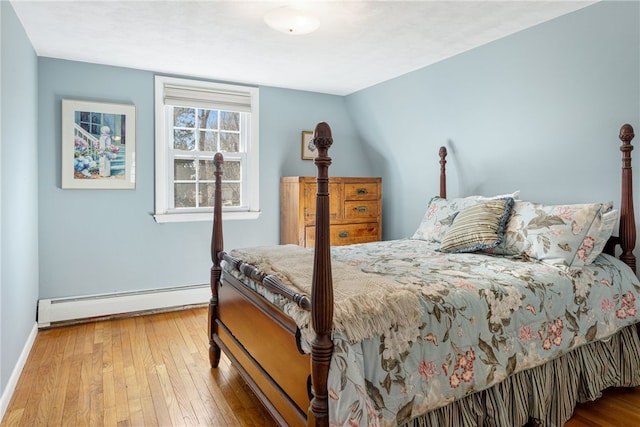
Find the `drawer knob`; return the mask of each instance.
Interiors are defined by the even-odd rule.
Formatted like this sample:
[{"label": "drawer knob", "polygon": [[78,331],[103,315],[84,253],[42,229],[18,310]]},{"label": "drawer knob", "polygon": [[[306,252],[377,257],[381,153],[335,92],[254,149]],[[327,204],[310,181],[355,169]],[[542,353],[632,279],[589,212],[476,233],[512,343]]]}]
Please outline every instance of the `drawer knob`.
[{"label": "drawer knob", "polygon": [[365,188],[357,188],[356,190],[356,194],[359,195],[366,195],[367,193],[367,189]]},{"label": "drawer knob", "polygon": [[368,207],[366,206],[359,206],[354,209],[358,212],[366,212],[368,211]]},{"label": "drawer knob", "polygon": [[343,231],[338,234],[339,239],[340,238],[348,238],[349,236],[349,232],[345,231]]}]

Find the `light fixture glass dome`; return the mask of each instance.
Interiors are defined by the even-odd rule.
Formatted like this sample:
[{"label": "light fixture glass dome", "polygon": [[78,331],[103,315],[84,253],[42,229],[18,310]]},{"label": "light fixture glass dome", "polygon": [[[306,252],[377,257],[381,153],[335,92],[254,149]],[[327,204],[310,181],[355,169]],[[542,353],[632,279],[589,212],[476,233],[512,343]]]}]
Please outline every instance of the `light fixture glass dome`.
[{"label": "light fixture glass dome", "polygon": [[287,34],[296,35],[308,34],[318,29],[320,25],[320,21],[314,16],[303,10],[302,10],[287,6],[275,9],[267,13],[264,17],[264,21],[272,28],[276,30]]}]

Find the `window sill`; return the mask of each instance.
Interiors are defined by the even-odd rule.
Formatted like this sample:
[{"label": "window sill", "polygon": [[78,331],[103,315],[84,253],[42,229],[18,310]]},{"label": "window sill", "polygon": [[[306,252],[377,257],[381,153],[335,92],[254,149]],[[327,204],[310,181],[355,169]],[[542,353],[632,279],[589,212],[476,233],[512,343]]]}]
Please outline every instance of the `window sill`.
[{"label": "window sill", "polygon": [[[158,214],[152,215],[157,223],[189,222],[199,222],[204,221],[213,222],[213,214],[210,212],[203,212],[201,213],[176,213]],[[222,217],[224,221],[229,220],[248,220],[257,219],[261,212],[259,211],[250,211],[248,212],[223,212]]]}]

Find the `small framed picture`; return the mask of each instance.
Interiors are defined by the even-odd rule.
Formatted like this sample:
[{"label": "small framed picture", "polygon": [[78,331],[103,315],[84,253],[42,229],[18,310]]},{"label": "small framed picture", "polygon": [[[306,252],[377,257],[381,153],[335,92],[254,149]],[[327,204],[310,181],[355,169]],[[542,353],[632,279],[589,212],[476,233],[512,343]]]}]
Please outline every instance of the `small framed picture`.
[{"label": "small framed picture", "polygon": [[62,174],[61,181],[63,189],[135,189],[135,106],[130,104],[119,104],[62,99],[62,163],[61,168]]},{"label": "small framed picture", "polygon": [[301,137],[302,145],[302,152],[301,150],[303,160],[313,160],[317,155],[317,150],[313,142],[313,131],[302,131],[302,139]]}]

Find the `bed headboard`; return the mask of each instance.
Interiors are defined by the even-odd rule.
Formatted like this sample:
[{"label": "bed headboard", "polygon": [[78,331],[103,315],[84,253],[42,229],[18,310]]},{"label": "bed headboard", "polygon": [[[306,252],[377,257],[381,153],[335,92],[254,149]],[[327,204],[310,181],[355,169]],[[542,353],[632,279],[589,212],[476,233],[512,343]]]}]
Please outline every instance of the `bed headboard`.
[{"label": "bed headboard", "polygon": [[605,248],[605,252],[611,255],[615,255],[616,246],[619,245],[622,251],[619,258],[631,267],[634,272],[636,272],[636,258],[633,252],[636,242],[636,225],[635,220],[632,181],[631,152],[633,149],[631,142],[635,136],[633,128],[630,124],[625,124],[620,128],[619,138],[622,143],[620,149],[622,153],[622,173],[621,196],[620,212],[619,231],[617,237],[612,237]]},{"label": "bed headboard", "polygon": [[[604,250],[605,253],[615,256],[617,246],[620,246],[621,253],[619,258],[628,265],[636,272],[636,258],[633,253],[636,243],[636,225],[635,221],[632,182],[631,152],[633,149],[631,142],[635,136],[633,128],[630,124],[624,124],[621,128],[619,134],[619,138],[622,143],[620,150],[622,153],[622,171],[621,200],[619,208],[620,213],[619,228],[618,235],[610,238]],[[439,150],[440,162],[440,198],[446,198],[446,163],[447,149],[443,145]]]},{"label": "bed headboard", "polygon": [[440,186],[439,197],[446,199],[446,161],[447,151],[446,147],[442,146],[439,150],[440,162],[439,160],[440,166]]}]

